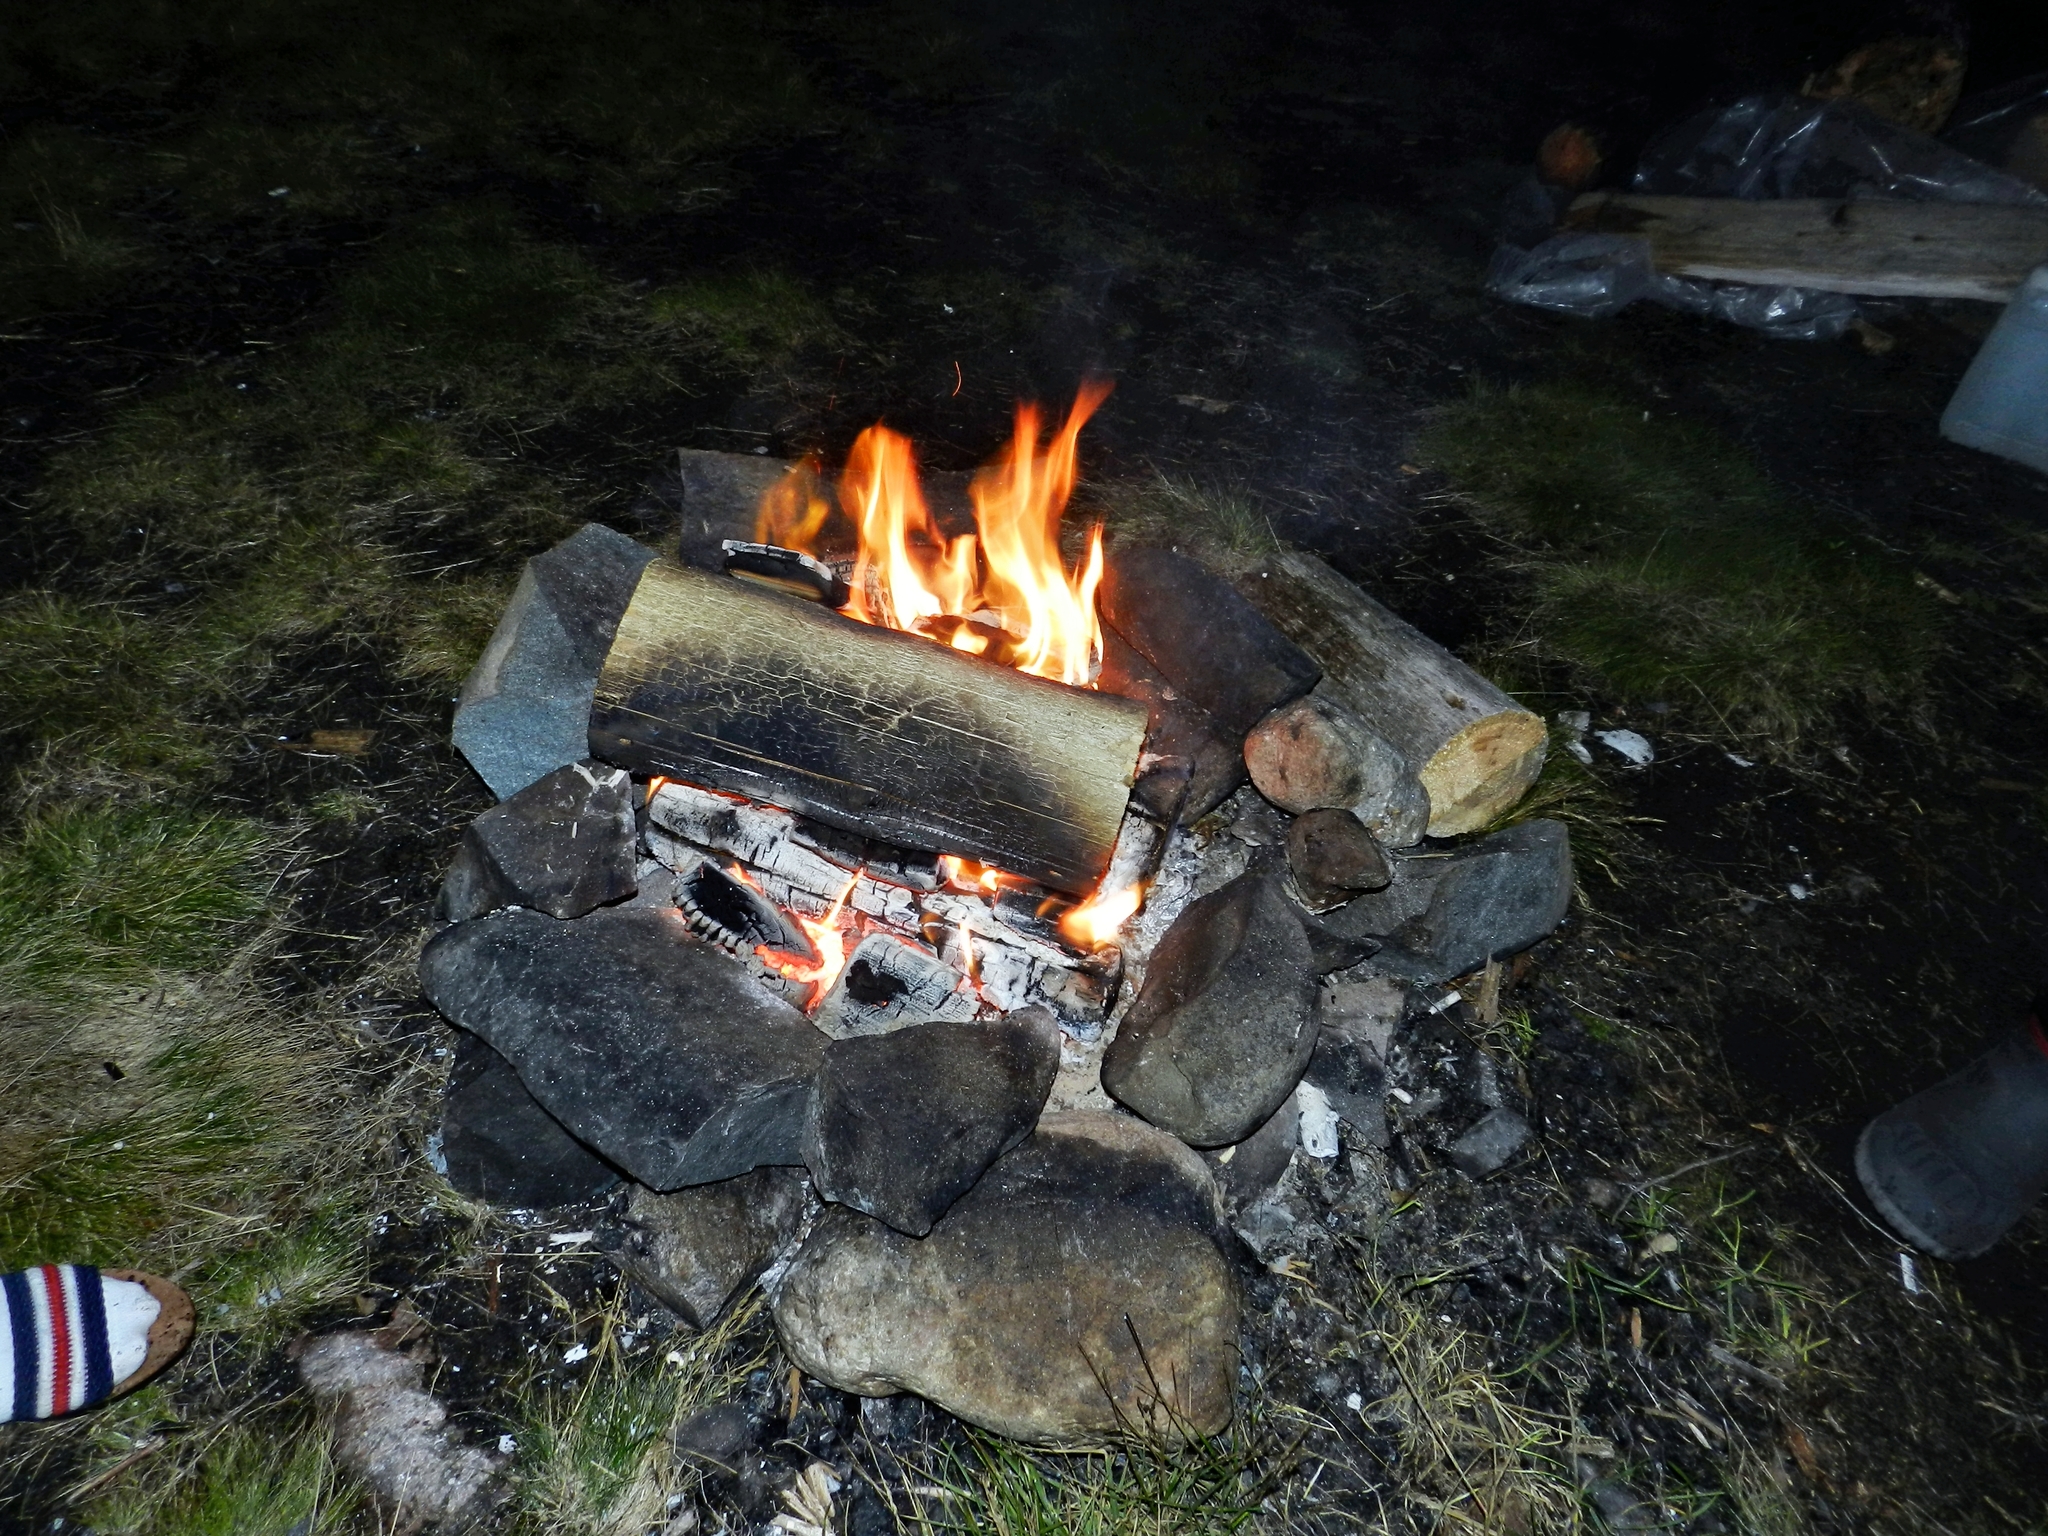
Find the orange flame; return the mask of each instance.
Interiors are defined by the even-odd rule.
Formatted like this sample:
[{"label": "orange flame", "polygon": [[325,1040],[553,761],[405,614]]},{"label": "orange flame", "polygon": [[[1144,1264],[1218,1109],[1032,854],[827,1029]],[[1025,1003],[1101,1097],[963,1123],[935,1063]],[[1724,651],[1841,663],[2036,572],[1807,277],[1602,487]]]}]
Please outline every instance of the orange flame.
[{"label": "orange flame", "polygon": [[[1094,528],[1078,571],[1069,571],[1059,546],[1060,525],[1075,483],[1078,432],[1112,388],[1107,381],[1083,385],[1062,428],[1041,448],[1039,411],[1032,405],[1019,405],[1011,442],[970,484],[978,533],[946,538],[921,493],[910,440],[878,423],[856,439],[839,484],[839,503],[859,535],[847,612],[866,623],[919,633],[965,653],[993,656],[1029,673],[1089,687],[1098,668],[1102,641],[1094,603],[1103,568],[1100,527]],[[813,466],[797,465],[764,494],[757,518],[756,539],[815,554],[827,511]]]},{"label": "orange flame", "polygon": [[1084,948],[1093,948],[1112,942],[1140,905],[1143,889],[1133,882],[1114,891],[1098,891],[1086,902],[1067,913],[1060,921],[1061,932],[1071,941]]},{"label": "orange flame", "polygon": [[791,914],[810,939],[820,958],[815,965],[808,964],[797,957],[764,944],[756,946],[754,953],[767,966],[785,979],[810,984],[812,990],[804,1005],[807,1011],[817,1006],[846,964],[847,937],[838,920],[859,879],[858,870],[849,879],[824,915],[816,920]]},{"label": "orange flame", "polygon": [[1006,884],[1017,885],[1025,883],[1018,877],[997,868],[953,855],[939,855],[938,862],[941,878],[945,884],[957,890],[994,895]]}]

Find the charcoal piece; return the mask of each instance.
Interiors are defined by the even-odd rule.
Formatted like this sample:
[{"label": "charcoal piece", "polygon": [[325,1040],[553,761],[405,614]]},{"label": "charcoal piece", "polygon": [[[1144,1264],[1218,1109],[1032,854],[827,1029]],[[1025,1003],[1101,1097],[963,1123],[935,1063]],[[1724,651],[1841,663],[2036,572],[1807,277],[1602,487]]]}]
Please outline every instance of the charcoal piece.
[{"label": "charcoal piece", "polygon": [[589,720],[597,680],[620,619],[653,552],[602,525],[588,524],[546,553],[529,560],[488,646],[462,686],[452,727],[453,742],[496,795],[505,799],[553,770],[590,755]]},{"label": "charcoal piece", "polygon": [[1218,1184],[1226,1210],[1234,1216],[1255,1204],[1273,1189],[1288,1166],[1299,1143],[1299,1110],[1292,1094],[1248,1138],[1231,1146],[1202,1153]]},{"label": "charcoal piece", "polygon": [[1058,1444],[1119,1439],[1136,1430],[1168,1440],[1221,1432],[1229,1422],[1239,1367],[1239,1303],[1217,1191],[1203,1160],[1173,1138],[1123,1114],[1082,1112],[1046,1115],[1029,1138],[1004,1155],[924,1238],[912,1238],[844,1207],[825,1214],[770,1292],[777,1327],[790,1360],[806,1374],[862,1396],[913,1391],[969,1422],[1019,1440]]},{"label": "charcoal piece", "polygon": [[966,978],[930,951],[879,930],[863,937],[815,1011],[816,1028],[834,1038],[883,1034],[915,1025],[972,1019],[979,1013],[979,1003]]},{"label": "charcoal piece", "polygon": [[625,771],[584,760],[553,770],[478,816],[465,831],[459,850],[438,894],[437,910],[446,921],[465,921],[505,906],[524,906],[561,919],[574,919],[602,905],[632,897],[637,888],[631,779]]},{"label": "charcoal piece", "polygon": [[1150,959],[1143,988],[1104,1055],[1101,1079],[1107,1092],[1141,1116],[1199,1148],[1241,1141],[1274,1112],[1298,1082],[1314,1045],[1317,978],[1309,942],[1294,911],[1270,877],[1249,873],[1189,905],[1166,931]]},{"label": "charcoal piece", "polygon": [[1050,1012],[1034,1006],[987,1024],[937,1023],[880,1036],[835,1040],[825,1048],[805,1140],[805,1159],[821,1197],[877,1217],[899,1231],[922,1237],[995,1159],[1031,1132],[1059,1067],[1059,1032]]},{"label": "charcoal piece", "polygon": [[1385,1108],[1386,1078],[1383,1063],[1369,1045],[1325,1019],[1303,1079],[1321,1090],[1340,1119],[1352,1129],[1358,1144],[1380,1148],[1388,1146],[1389,1130]]},{"label": "charcoal piece", "polygon": [[1289,827],[1286,840],[1288,862],[1299,897],[1310,912],[1319,913],[1342,904],[1362,892],[1386,888],[1392,878],[1386,855],[1377,840],[1352,810],[1324,807],[1301,814]]},{"label": "charcoal piece", "polygon": [[850,597],[849,587],[830,565],[802,552],[768,544],[727,539],[721,543],[723,566],[728,574],[834,608],[844,607]]},{"label": "charcoal piece", "polygon": [[627,1205],[625,1246],[612,1257],[638,1284],[697,1329],[708,1328],[740,1292],[753,1282],[798,1234],[805,1207],[805,1178],[800,1168],[764,1167],[728,1180],[660,1193],[635,1185]]},{"label": "charcoal piece", "polygon": [[1531,1139],[1532,1131],[1526,1120],[1512,1109],[1496,1109],[1483,1116],[1455,1140],[1449,1149],[1452,1162],[1471,1179],[1481,1179],[1505,1166]]},{"label": "charcoal piece", "polygon": [[1550,933],[1568,912],[1573,887],[1568,830],[1560,821],[1541,819],[1521,823],[1454,850],[1446,857],[1393,859],[1394,880],[1385,890],[1364,895],[1320,919],[1327,926],[1345,935],[1379,935],[1387,941],[1374,959],[1375,967],[1419,985],[1436,983],[1477,970],[1490,958],[1504,958],[1529,947]]},{"label": "charcoal piece", "polygon": [[1214,716],[1220,733],[1241,738],[1270,711],[1308,692],[1322,675],[1314,661],[1270,622],[1230,584],[1187,556],[1169,550],[1135,548],[1118,550],[1108,564],[1100,594],[1100,610],[1107,622],[1183,696]]},{"label": "charcoal piece", "polygon": [[441,1144],[448,1181],[460,1193],[507,1208],[536,1209],[577,1203],[613,1185],[620,1175],[594,1152],[578,1141],[528,1093],[510,1064],[479,1037],[460,1032],[443,1102]]},{"label": "charcoal piece", "polygon": [[608,907],[569,923],[516,907],[445,930],[427,945],[419,967],[424,993],[451,1021],[480,1035],[511,1062],[526,1087],[569,1131],[640,1182],[661,1190],[731,1178],[760,1165],[798,1164],[811,1081],[826,1041],[799,1012],[766,990],[739,962],[690,935],[680,912]]},{"label": "charcoal piece", "polygon": [[706,860],[677,883],[675,900],[693,932],[743,960],[754,955],[757,946],[766,946],[805,965],[815,965],[820,958],[806,932],[763,895]]}]

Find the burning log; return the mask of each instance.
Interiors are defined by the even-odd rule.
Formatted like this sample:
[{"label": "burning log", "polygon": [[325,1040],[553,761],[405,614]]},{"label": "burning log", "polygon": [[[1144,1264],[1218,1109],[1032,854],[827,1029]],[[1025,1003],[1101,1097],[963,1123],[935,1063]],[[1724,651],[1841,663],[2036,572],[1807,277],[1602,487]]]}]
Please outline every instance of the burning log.
[{"label": "burning log", "polygon": [[1275,555],[1241,578],[1240,587],[1269,619],[1321,665],[1327,686],[1394,746],[1417,773],[1430,798],[1429,835],[1441,837],[1477,830],[1517,801],[1538,776],[1548,737],[1542,722],[1443,648],[1385,609],[1312,554],[1290,551]]},{"label": "burning log", "polygon": [[637,772],[681,778],[789,807],[838,827],[916,849],[962,854],[1072,893],[1091,890],[1108,867],[1135,774],[1147,720],[1143,706],[1013,671],[913,636],[854,622],[819,607],[662,560],[649,565],[625,612],[597,686],[589,733],[594,751]]}]

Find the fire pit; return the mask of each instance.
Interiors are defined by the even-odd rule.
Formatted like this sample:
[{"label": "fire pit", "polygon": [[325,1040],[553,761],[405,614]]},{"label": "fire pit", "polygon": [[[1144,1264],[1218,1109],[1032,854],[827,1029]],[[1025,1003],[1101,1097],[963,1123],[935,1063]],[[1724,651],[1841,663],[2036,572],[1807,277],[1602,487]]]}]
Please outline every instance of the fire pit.
[{"label": "fire pit", "polygon": [[[451,1082],[443,1150],[457,1185],[507,1204],[559,1203],[629,1177],[627,1270],[699,1326],[763,1274],[787,1350],[802,1369],[849,1392],[917,1391],[973,1422],[1036,1441],[1073,1442],[1137,1426],[1190,1435],[1227,1424],[1235,1378],[1237,1221],[1295,1149],[1297,1104],[1319,1115],[1300,1155],[1335,1155],[1337,1110],[1303,1074],[1365,980],[1435,984],[1527,946],[1559,921],[1571,881],[1563,828],[1539,821],[1452,846],[1501,815],[1536,777],[1546,738],[1536,719],[1308,554],[1213,568],[1173,549],[1106,549],[1099,526],[1062,551],[1079,431],[1108,390],[1090,386],[1049,439],[1025,406],[1008,449],[964,488],[972,517],[932,511],[905,439],[877,425],[858,439],[835,489],[817,470],[699,454],[677,554],[663,557],[595,524],[531,562],[457,708],[455,740],[502,802],[472,825],[441,895],[445,928],[421,960],[425,992],[466,1035]],[[1214,1172],[1255,1142],[1262,1150],[1220,1186]]]}]

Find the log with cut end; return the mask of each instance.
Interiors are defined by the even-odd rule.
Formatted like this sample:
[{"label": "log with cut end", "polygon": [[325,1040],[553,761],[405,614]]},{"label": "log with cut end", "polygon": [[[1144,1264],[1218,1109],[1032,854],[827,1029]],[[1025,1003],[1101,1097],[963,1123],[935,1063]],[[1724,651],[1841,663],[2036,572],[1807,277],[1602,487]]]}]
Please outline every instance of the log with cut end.
[{"label": "log with cut end", "polygon": [[1563,223],[1570,229],[1639,235],[1648,243],[1653,266],[1662,273],[1762,285],[1787,285],[1854,294],[2009,300],[2032,269],[2048,260],[2048,207],[1863,198],[1753,200],[1602,193],[1589,193],[1574,201]]},{"label": "log with cut end", "polygon": [[1383,607],[1312,554],[1287,550],[1240,577],[1240,586],[1268,618],[1322,666],[1325,686],[1336,693],[1405,757],[1430,795],[1429,835],[1451,836],[1479,829],[1515,803],[1535,780],[1544,759],[1546,732],[1541,720],[1445,650]]},{"label": "log with cut end", "polygon": [[827,824],[910,848],[968,856],[1067,892],[1090,891],[1106,870],[1122,822],[1147,723],[1143,705],[1023,674],[910,635],[861,624],[811,604],[660,559],[647,568],[619,625],[596,689],[589,738],[597,755],[638,772],[672,776],[797,810]]}]

